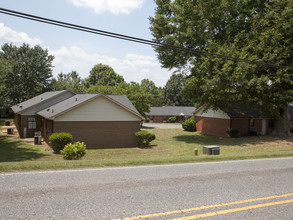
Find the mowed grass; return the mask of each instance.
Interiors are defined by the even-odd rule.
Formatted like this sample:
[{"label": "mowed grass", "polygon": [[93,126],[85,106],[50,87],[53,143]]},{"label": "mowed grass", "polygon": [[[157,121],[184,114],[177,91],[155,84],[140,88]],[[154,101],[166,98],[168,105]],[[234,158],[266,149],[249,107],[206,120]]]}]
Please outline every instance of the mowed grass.
[{"label": "mowed grass", "polygon": [[[279,137],[267,136],[234,138],[227,138],[209,135],[204,135],[199,133],[182,131],[182,129],[146,129],[155,134],[156,138],[148,148],[127,148],[105,149],[97,149],[87,150],[87,154],[82,160],[74,161],[64,161],[61,155],[55,154],[48,150],[42,146],[36,146],[26,143],[19,139],[15,139],[5,136],[0,136],[0,172],[24,170],[51,169],[63,169],[92,167],[125,166],[160,164],[196,162],[247,159],[259,158],[282,157],[293,156],[293,137]],[[220,146],[220,155],[208,156],[202,154],[202,146],[215,145]],[[194,148],[198,148],[198,156],[194,155]]]}]

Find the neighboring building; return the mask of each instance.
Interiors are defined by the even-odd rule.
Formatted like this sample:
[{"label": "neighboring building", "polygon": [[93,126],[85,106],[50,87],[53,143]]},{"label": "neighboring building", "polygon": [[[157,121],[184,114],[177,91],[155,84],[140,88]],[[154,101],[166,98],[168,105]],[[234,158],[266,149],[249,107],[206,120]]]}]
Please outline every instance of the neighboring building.
[{"label": "neighboring building", "polygon": [[150,122],[159,123],[167,122],[170,116],[171,117],[176,117],[176,121],[178,122],[182,122],[189,118],[193,116],[193,112],[195,111],[195,107],[183,106],[164,106],[162,107],[152,107],[150,108],[150,112],[144,114],[147,116],[145,117],[150,119]]},{"label": "neighboring building", "polygon": [[272,117],[261,115],[260,111],[254,110],[250,110],[242,111],[236,107],[230,107],[228,111],[225,112],[220,109],[216,111],[209,109],[205,111],[205,105],[194,111],[196,131],[208,134],[223,136],[229,136],[226,132],[229,128],[234,128],[238,129],[240,136],[254,135],[259,134],[265,135],[271,133],[274,128],[274,121]]},{"label": "neighboring building", "polygon": [[62,101],[71,97],[75,95],[72,91],[66,90],[61,90],[63,91],[58,91],[46,92],[33,98],[18,104],[11,107],[14,113],[14,119],[15,125],[18,131],[21,138],[34,137],[34,133],[41,130],[41,123],[40,118],[37,117],[36,113],[46,108]]},{"label": "neighboring building", "polygon": [[125,95],[114,95],[92,94],[79,94],[81,95],[76,95],[57,104],[49,107],[37,113],[42,119],[42,136],[47,143],[49,138],[52,133],[59,132],[68,132],[72,134],[74,142],[79,141],[85,142],[88,148],[101,148],[124,147],[132,147],[136,146],[136,138],[134,133],[140,130],[141,122],[143,118]]}]

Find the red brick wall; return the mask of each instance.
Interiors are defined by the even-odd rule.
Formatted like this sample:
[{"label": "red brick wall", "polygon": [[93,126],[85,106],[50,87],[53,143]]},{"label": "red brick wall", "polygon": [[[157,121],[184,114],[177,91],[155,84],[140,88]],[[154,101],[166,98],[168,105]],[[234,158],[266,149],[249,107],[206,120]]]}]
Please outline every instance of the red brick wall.
[{"label": "red brick wall", "polygon": [[45,119],[43,119],[42,122],[42,137],[43,137],[45,142],[49,143],[49,138],[50,136],[53,132],[53,121]]},{"label": "red brick wall", "polygon": [[[27,138],[31,138],[34,137],[35,132],[41,130],[41,122],[38,117],[35,116],[37,115],[26,116],[28,115],[22,115],[16,114],[14,120],[15,120],[15,124],[16,126],[20,137],[23,138],[24,136],[24,127],[26,127],[27,131],[26,136]],[[29,117],[33,117],[36,118],[36,123],[37,121],[36,127],[37,125],[36,129],[29,129],[28,126],[28,119]]]},{"label": "red brick wall", "polygon": [[212,118],[195,116],[196,127],[196,131],[207,134],[210,134],[222,136],[228,136],[226,132],[226,130],[230,128],[230,119],[224,119]]},{"label": "red brick wall", "polygon": [[153,116],[153,122],[156,123],[163,123],[163,116]]},{"label": "red brick wall", "polygon": [[250,135],[249,127],[250,119],[231,119],[231,128],[235,128],[238,129],[240,136],[245,136]]},{"label": "red brick wall", "polygon": [[68,132],[72,134],[74,142],[79,141],[85,142],[88,148],[103,148],[126,147],[136,147],[136,138],[134,133],[140,130],[140,121],[124,121],[120,122],[53,122],[53,132]]}]

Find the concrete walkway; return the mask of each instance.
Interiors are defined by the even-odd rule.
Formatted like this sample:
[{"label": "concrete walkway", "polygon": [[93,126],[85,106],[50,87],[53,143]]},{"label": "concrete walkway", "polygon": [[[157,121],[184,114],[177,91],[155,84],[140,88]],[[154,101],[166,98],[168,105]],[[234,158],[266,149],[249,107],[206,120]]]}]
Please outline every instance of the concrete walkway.
[{"label": "concrete walkway", "polygon": [[182,124],[180,123],[143,123],[143,127],[159,128],[182,128]]}]

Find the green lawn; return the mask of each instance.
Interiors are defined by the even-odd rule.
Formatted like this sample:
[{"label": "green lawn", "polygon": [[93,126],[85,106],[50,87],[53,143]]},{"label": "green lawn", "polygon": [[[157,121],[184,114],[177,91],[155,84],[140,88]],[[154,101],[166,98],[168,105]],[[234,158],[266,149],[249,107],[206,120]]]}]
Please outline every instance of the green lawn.
[{"label": "green lawn", "polygon": [[[5,136],[0,136],[0,172],[22,170],[47,169],[77,168],[84,167],[128,166],[133,165],[161,164],[212,161],[229,160],[278,157],[293,156],[293,137],[286,137],[288,138],[267,136],[259,137],[226,138],[184,131],[181,129],[146,129],[155,134],[157,138],[153,141],[151,146],[147,148],[127,148],[87,150],[87,154],[82,160],[76,161],[67,161],[63,160],[61,155],[55,154],[41,146],[34,146],[17,139]],[[210,156],[202,155],[202,147],[208,145],[219,145],[221,150],[220,155]],[[194,148],[198,149],[199,155],[194,157]]]}]

